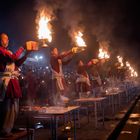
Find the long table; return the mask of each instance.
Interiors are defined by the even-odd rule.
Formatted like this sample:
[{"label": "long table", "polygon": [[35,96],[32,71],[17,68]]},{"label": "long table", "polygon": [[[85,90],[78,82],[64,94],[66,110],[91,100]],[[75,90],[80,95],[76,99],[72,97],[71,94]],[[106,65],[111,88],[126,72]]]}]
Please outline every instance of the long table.
[{"label": "long table", "polygon": [[[57,136],[58,120],[60,119],[57,119],[61,116],[63,116],[69,113],[72,113],[73,114],[74,128],[74,140],[76,140],[76,112],[79,108],[79,106],[75,106],[61,107],[55,106],[52,106],[48,107],[44,107],[37,111],[36,114],[35,113],[32,117],[33,119],[37,119],[38,118],[40,120],[48,120],[49,117],[51,124],[51,134],[52,140],[57,140],[58,134]],[[33,111],[32,108],[29,112]]]},{"label": "long table", "polygon": [[[118,105],[120,108],[121,102],[120,94],[122,93],[118,92],[111,92],[113,93],[106,94],[106,96],[109,100],[109,105],[111,105],[112,110],[112,114],[116,113],[115,112],[115,98],[117,101],[118,98]],[[117,99],[116,98],[117,96]]]},{"label": "long table", "polygon": [[[119,109],[121,106],[121,99],[122,101],[121,96],[124,94],[126,94],[126,101],[128,97],[127,98],[127,93],[126,92],[122,90],[117,90],[119,91],[110,92],[105,95],[109,100],[109,105],[111,105],[112,113],[113,116],[117,108]],[[117,105],[118,103],[118,107]]]},{"label": "long table", "polygon": [[104,99],[105,101],[106,97],[97,97],[95,98],[81,98],[74,100],[77,104],[78,102],[78,105],[80,105],[84,103],[93,103],[94,104],[94,108],[95,122],[95,127],[97,127],[98,123],[97,107],[97,104],[100,103],[102,104],[102,118],[103,122],[102,120],[104,126]]}]

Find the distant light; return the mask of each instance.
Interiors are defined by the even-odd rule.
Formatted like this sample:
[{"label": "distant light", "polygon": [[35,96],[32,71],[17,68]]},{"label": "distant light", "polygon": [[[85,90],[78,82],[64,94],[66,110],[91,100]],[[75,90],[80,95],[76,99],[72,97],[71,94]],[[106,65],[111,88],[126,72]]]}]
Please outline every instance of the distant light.
[{"label": "distant light", "polygon": [[36,56],[34,57],[38,62],[38,60],[42,60],[43,58],[43,56],[34,55]]},{"label": "distant light", "polygon": [[39,59],[37,55],[36,54],[35,58],[37,61]]},{"label": "distant light", "polygon": [[40,56],[39,59],[43,59],[43,56]]}]

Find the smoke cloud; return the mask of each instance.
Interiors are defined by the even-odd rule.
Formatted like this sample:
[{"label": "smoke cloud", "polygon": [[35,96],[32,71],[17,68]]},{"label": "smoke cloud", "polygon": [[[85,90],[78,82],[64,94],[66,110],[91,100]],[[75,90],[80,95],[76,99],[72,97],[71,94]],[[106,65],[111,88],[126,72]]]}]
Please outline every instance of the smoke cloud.
[{"label": "smoke cloud", "polygon": [[[41,8],[40,7],[44,8],[46,9],[46,13],[48,13],[54,18],[52,19],[57,19],[57,23],[61,23],[55,28],[63,28],[65,29],[60,31],[67,31],[67,32],[71,39],[72,39],[73,34],[71,34],[75,31],[82,30],[84,34],[84,38],[88,46],[87,55],[90,57],[96,54],[92,52],[97,52],[99,46],[99,42],[101,41],[105,41],[110,42],[110,47],[113,51],[118,53],[123,51],[127,51],[126,55],[129,57],[133,57],[131,52],[136,53],[133,48],[133,47],[130,46],[129,36],[131,36],[132,31],[132,27],[128,25],[127,20],[124,24],[125,17],[127,19],[127,10],[124,8],[127,8],[126,3],[120,0],[116,1],[107,0],[103,1],[97,0],[37,0],[37,4],[36,8],[38,12]],[[63,43],[61,43],[62,47],[63,47],[64,42],[67,41],[68,36],[64,33],[65,34],[61,33],[64,38]],[[58,39],[58,43],[57,44],[59,45],[61,39]],[[62,38],[60,32],[58,37]],[[134,47],[138,45],[132,44]],[[130,47],[131,51],[128,51],[129,49]]]},{"label": "smoke cloud", "polygon": [[[117,20],[118,22],[118,9],[113,6],[117,4],[114,2],[107,1],[103,2],[102,1],[86,0],[37,0],[35,9],[39,12],[38,13],[44,9],[46,14],[51,16],[52,18],[58,18],[58,20],[62,21],[63,24],[61,25],[66,29],[67,29],[70,36],[71,36],[72,32],[80,30],[85,30],[85,28],[90,29],[91,34],[95,35],[96,36],[98,41],[100,41],[111,40],[112,36],[112,31],[116,23]],[[57,17],[56,17],[58,9],[59,10],[60,10],[59,18]]]}]

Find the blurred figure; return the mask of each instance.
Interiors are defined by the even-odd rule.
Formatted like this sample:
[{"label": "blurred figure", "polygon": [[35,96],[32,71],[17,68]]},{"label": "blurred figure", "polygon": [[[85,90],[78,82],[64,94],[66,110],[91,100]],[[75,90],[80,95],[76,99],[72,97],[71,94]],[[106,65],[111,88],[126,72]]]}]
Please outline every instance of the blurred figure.
[{"label": "blurred figure", "polygon": [[[55,105],[56,105],[62,102],[63,104],[64,100],[67,101],[68,101],[68,98],[63,95],[65,95],[64,90],[65,92],[65,85],[66,87],[64,76],[62,67],[63,65],[67,65],[71,60],[73,56],[74,52],[74,49],[61,53],[61,54],[59,53],[57,48],[52,48],[50,54],[50,59],[51,69],[52,75],[49,87],[50,98],[49,100],[50,104]],[[64,60],[65,58],[65,62]]]},{"label": "blurred figure", "polygon": [[84,64],[82,60],[79,60],[77,64],[77,72],[76,87],[76,93],[78,94],[79,98],[84,97],[88,97],[90,95],[91,91],[91,85],[88,73],[87,72],[88,69],[92,67],[91,66],[97,63],[98,61],[97,59],[93,59],[86,64]]},{"label": "blurred figure", "polygon": [[100,76],[98,72],[97,71],[93,71],[95,72],[92,72],[92,86],[93,96],[96,97],[101,97],[102,95],[103,90],[102,87],[102,81]]},{"label": "blurred figure", "polygon": [[25,77],[25,79],[27,86],[26,84],[27,92],[27,104],[30,105],[34,104],[35,100],[37,96],[36,94],[37,90],[37,85],[38,87],[37,83],[37,80],[33,72],[32,73],[32,69],[29,69]]}]

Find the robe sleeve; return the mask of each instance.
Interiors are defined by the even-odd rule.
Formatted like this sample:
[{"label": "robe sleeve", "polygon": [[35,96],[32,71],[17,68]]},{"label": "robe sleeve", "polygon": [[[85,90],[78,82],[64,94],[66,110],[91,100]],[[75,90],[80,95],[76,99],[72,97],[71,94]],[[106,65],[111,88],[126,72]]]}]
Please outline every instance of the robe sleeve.
[{"label": "robe sleeve", "polygon": [[82,67],[86,68],[84,69],[87,70],[93,66],[94,65],[92,61],[90,61]]},{"label": "robe sleeve", "polygon": [[24,50],[24,49],[25,48],[21,47],[16,51],[17,52],[13,54],[11,53],[7,50],[0,47],[0,60],[4,61],[5,62],[9,62],[13,61],[13,62],[19,59],[20,56]]},{"label": "robe sleeve", "polygon": [[27,58],[27,55],[24,56],[16,61],[15,63],[17,67],[20,67],[24,62]]},{"label": "robe sleeve", "polygon": [[67,56],[72,55],[74,53],[70,50],[68,51],[63,53],[56,57],[59,59],[62,59]]}]

